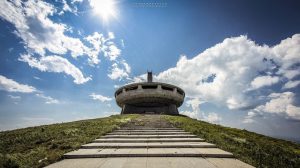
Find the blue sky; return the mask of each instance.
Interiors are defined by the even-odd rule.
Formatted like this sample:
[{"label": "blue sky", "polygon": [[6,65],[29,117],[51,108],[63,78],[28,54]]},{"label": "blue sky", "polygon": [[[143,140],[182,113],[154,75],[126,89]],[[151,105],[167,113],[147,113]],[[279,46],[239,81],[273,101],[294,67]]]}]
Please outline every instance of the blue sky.
[{"label": "blue sky", "polygon": [[300,97],[299,93],[300,83],[300,10],[300,3],[296,1],[248,1],[230,0],[225,2],[218,0],[203,1],[133,0],[93,0],[19,1],[4,1],[0,2],[0,129],[6,130],[31,126],[106,116],[119,113],[120,109],[116,104],[113,96],[116,88],[127,83],[145,80],[146,70],[154,71],[156,81],[166,82],[178,85],[186,91],[186,99],[179,112],[186,115],[213,123],[249,130],[277,137],[300,140],[298,131],[300,127]]}]

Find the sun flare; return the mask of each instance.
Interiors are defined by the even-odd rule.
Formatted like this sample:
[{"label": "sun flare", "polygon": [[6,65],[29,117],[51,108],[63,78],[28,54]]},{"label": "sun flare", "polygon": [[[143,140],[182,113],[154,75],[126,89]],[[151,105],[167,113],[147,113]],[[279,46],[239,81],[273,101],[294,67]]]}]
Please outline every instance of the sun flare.
[{"label": "sun flare", "polygon": [[117,17],[116,0],[91,0],[91,5],[93,9],[93,10],[96,14],[100,15],[103,20],[106,21],[107,21],[112,17],[116,18]]}]

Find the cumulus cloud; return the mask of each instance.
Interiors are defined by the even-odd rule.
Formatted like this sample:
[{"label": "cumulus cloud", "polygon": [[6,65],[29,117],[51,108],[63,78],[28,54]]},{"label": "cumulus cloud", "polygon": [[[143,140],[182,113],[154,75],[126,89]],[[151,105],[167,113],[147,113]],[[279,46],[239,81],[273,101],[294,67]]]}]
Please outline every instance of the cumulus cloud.
[{"label": "cumulus cloud", "polygon": [[251,111],[249,112],[244,121],[244,122],[249,123],[247,122],[252,121],[255,116],[260,115],[264,113],[276,114],[284,116],[287,118],[293,119],[300,120],[300,107],[294,106],[293,104],[295,100],[295,94],[291,92],[285,92],[281,93],[273,93],[268,96],[270,100],[264,104],[259,106],[258,106]]},{"label": "cumulus cloud", "polygon": [[[45,55],[60,55],[69,54],[74,58],[81,56],[87,57],[89,65],[93,66],[100,63],[100,55],[106,58],[111,62],[112,66],[109,75],[111,79],[120,79],[128,77],[128,73],[130,72],[130,68],[128,64],[120,59],[121,51],[115,42],[114,43],[115,36],[113,32],[108,32],[107,36],[100,33],[96,32],[81,39],[73,37],[66,33],[73,33],[73,28],[66,25],[66,24],[53,21],[52,16],[63,14],[65,12],[71,12],[76,14],[77,10],[75,3],[82,2],[82,0],[75,0],[68,2],[65,0],[61,1],[62,5],[62,9],[59,13],[58,8],[47,2],[36,0],[30,0],[26,1],[18,0],[13,1],[0,1],[0,18],[14,25],[16,29],[14,32],[17,36],[21,38],[23,43],[29,54],[35,57],[37,54],[41,59],[50,58]],[[75,83],[82,84],[91,78],[84,78],[80,72],[77,70],[76,74],[72,73],[67,73],[75,78]],[[47,70],[49,72],[55,72],[57,71]],[[77,69],[75,66],[73,70]]]},{"label": "cumulus cloud", "polygon": [[[293,88],[298,86],[298,82],[290,81],[300,75],[299,67],[300,61],[300,34],[296,34],[289,38],[283,40],[278,44],[272,47],[265,45],[258,45],[252,40],[245,36],[227,38],[222,42],[212,47],[207,49],[193,58],[189,59],[185,56],[181,56],[175,67],[170,68],[158,74],[156,79],[160,81],[176,84],[184,89],[187,97],[198,98],[204,101],[218,105],[222,105],[234,110],[250,110],[268,101],[268,95],[273,92],[279,92],[278,87],[274,87],[275,84],[285,88]],[[292,111],[296,110],[292,106]]]},{"label": "cumulus cloud", "polygon": [[[14,1],[0,1],[0,18],[13,24],[16,29],[15,33],[22,39],[27,49],[31,52],[44,56],[47,51],[56,54],[61,55],[70,52],[71,56],[75,58],[77,57],[86,55],[91,65],[99,63],[99,53],[103,51],[103,55],[111,60],[115,60],[121,53],[121,50],[116,46],[112,40],[115,38],[112,32],[108,32],[108,37],[104,37],[104,35],[96,32],[92,35],[86,37],[85,40],[90,43],[93,47],[86,46],[80,39],[69,36],[64,33],[72,28],[62,23],[56,23],[48,17],[58,14],[57,9],[51,4],[43,1],[35,0],[31,0],[25,1],[18,0]],[[66,11],[73,12],[75,10],[71,8],[65,0],[62,0],[63,8],[62,12]],[[71,3],[80,2],[78,1],[74,1]]]},{"label": "cumulus cloud", "polygon": [[181,114],[188,116],[192,118],[203,120],[204,120],[211,123],[220,123],[222,121],[222,117],[218,115],[219,114],[213,112],[209,112],[208,114],[202,111],[201,111],[199,106],[204,103],[206,102],[199,99],[201,98],[189,98],[185,103],[187,107],[191,107],[192,110],[191,111],[187,110],[186,111],[182,111]]},{"label": "cumulus cloud", "polygon": [[30,93],[35,92],[38,90],[35,87],[23,84],[21,84],[17,82],[12,79],[7,78],[4,76],[0,75],[0,90],[4,90],[9,92],[13,92]]},{"label": "cumulus cloud", "polygon": [[57,14],[62,15],[66,12],[70,12],[76,15],[77,15],[78,8],[77,10],[77,8],[74,4],[77,2],[80,2],[78,1],[71,1],[72,6],[71,4],[70,6],[66,0],[63,0],[61,1],[62,5],[62,10]]},{"label": "cumulus cloud", "polygon": [[104,57],[108,58],[110,61],[114,61],[120,56],[121,52],[121,51],[112,40],[115,38],[114,34],[111,32],[109,32],[107,37],[104,36],[104,35],[97,32],[94,32],[93,34],[86,37],[84,39],[92,45],[92,48],[88,51],[87,52],[90,57],[89,60],[90,63],[94,64],[98,64],[100,60],[99,59],[99,53],[103,53]]},{"label": "cumulus cloud", "polygon": [[208,115],[206,116],[204,116],[204,120],[205,120],[211,123],[218,123],[223,120],[222,119],[217,113],[208,113]]},{"label": "cumulus cloud", "polygon": [[250,111],[246,114],[248,115],[244,118],[243,123],[251,123],[255,122],[253,118],[259,115],[257,114],[259,113],[252,112],[254,111]]},{"label": "cumulus cloud", "polygon": [[131,72],[131,68],[127,63],[125,60],[120,61],[122,62],[117,63],[113,63],[109,74],[108,75],[109,78],[113,80],[121,80],[125,78],[129,78],[129,73]]},{"label": "cumulus cloud", "polygon": [[108,97],[98,94],[93,93],[89,95],[93,100],[97,100],[101,102],[111,101],[113,99],[109,97]]},{"label": "cumulus cloud", "polygon": [[189,107],[193,107],[191,108],[195,111],[199,109],[199,105],[205,102],[202,101],[198,98],[193,98],[191,99],[190,99],[186,101],[186,105]]},{"label": "cumulus cloud", "polygon": [[187,116],[191,118],[198,119],[200,119],[197,111],[192,111],[186,110],[184,111],[180,111],[180,114]]},{"label": "cumulus cloud", "polygon": [[297,81],[289,81],[286,83],[285,84],[283,87],[284,89],[288,89],[297,87],[300,83],[300,80],[295,80]]},{"label": "cumulus cloud", "polygon": [[36,96],[41,98],[44,99],[46,104],[59,104],[60,102],[60,101],[49,96],[45,96],[45,95],[41,93],[37,93],[39,94],[36,94]]},{"label": "cumulus cloud", "polygon": [[191,98],[187,100],[186,100],[185,104],[187,107],[191,107],[192,110],[191,111],[187,110],[188,111],[182,111],[181,114],[188,116],[192,118],[199,119],[203,116],[202,115],[200,111],[199,105],[205,102],[202,101],[198,98]]},{"label": "cumulus cloud", "polygon": [[279,77],[275,76],[274,77],[270,76],[259,76],[254,79],[253,80],[251,83],[251,85],[253,89],[257,89],[265,86],[270,86],[279,82]]},{"label": "cumulus cloud", "polygon": [[0,1],[0,17],[5,20],[11,23],[15,26],[16,30],[16,34],[23,40],[27,48],[32,51],[41,55],[45,55],[47,49],[47,51],[57,54],[64,54],[70,51],[72,56],[77,57],[75,56],[83,55],[87,48],[79,39],[70,37],[65,35],[65,32],[68,28],[65,24],[53,22],[49,17],[56,13],[56,9],[53,5],[43,1],[36,0],[32,0],[26,1],[17,0],[15,1]]},{"label": "cumulus cloud", "polygon": [[72,64],[66,59],[59,56],[44,56],[39,59],[37,59],[33,57],[30,55],[20,55],[22,56],[18,59],[21,61],[28,63],[30,67],[33,67],[38,69],[41,71],[53,72],[60,73],[64,73],[73,77],[74,79],[74,83],[78,84],[82,84],[92,79],[90,78],[92,77],[84,77],[84,76],[80,70]]}]

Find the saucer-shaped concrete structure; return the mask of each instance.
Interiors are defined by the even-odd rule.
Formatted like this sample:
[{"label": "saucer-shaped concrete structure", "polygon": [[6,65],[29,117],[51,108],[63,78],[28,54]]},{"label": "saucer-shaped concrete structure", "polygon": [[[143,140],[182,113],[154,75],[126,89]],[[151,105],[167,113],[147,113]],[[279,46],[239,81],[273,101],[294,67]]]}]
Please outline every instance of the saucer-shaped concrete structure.
[{"label": "saucer-shaped concrete structure", "polygon": [[178,110],[177,108],[181,106],[184,100],[185,92],[180,88],[176,86],[170,84],[157,82],[152,82],[152,72],[148,72],[148,81],[146,82],[135,83],[124,86],[118,89],[115,93],[115,98],[117,103],[122,109],[121,114],[137,114],[135,113],[141,114],[146,113],[151,114],[149,113],[158,114],[167,114],[178,115]]}]

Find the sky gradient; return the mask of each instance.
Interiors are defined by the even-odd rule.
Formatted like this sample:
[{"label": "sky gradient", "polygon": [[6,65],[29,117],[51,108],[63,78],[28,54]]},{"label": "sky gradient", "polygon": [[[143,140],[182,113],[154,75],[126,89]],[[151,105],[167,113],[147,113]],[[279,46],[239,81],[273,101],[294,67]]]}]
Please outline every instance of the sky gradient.
[{"label": "sky gradient", "polygon": [[21,0],[7,1],[0,1],[0,130],[7,130],[32,126],[78,120],[119,114],[121,109],[115,104],[114,91],[120,86],[133,82],[144,81],[147,70],[152,70],[155,75],[153,80],[174,84],[184,89],[186,93],[185,103],[180,108],[180,113],[202,120],[227,126],[239,128],[285,139],[300,140],[300,73],[300,2],[295,0],[279,1],[256,0],[252,1],[229,0],[225,2],[220,0],[201,1],[161,0],[59,0],[53,1]]}]

